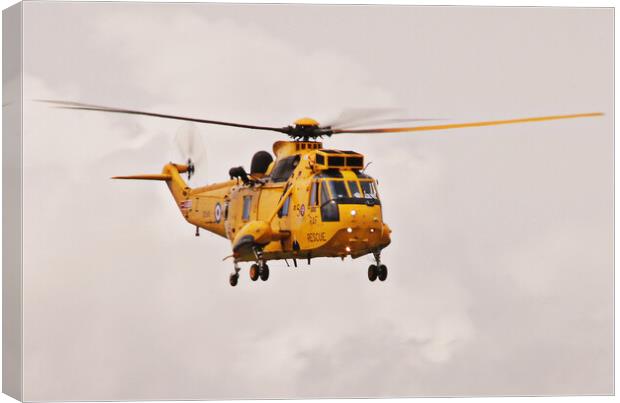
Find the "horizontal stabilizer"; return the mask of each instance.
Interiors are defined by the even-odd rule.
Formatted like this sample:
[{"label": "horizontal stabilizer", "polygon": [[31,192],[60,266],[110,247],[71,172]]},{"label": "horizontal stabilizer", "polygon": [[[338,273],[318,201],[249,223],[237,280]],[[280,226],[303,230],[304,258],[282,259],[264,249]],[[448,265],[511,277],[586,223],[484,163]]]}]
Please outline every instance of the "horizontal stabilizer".
[{"label": "horizontal stabilizer", "polygon": [[144,174],[142,175],[118,176],[112,177],[112,179],[125,179],[146,180],[159,180],[164,181],[171,180],[172,176],[169,174]]}]

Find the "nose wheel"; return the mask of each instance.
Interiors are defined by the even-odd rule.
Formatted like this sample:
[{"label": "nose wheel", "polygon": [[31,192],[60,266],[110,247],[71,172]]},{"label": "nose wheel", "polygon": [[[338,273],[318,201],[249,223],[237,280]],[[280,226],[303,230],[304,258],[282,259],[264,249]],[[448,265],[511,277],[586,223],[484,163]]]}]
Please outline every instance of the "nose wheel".
[{"label": "nose wheel", "polygon": [[252,264],[249,271],[249,275],[251,280],[253,281],[257,281],[260,275],[260,269],[258,264]]},{"label": "nose wheel", "polygon": [[368,271],[368,279],[372,282],[373,282],[377,279],[378,275],[378,273],[377,266],[373,264],[369,266]]},{"label": "nose wheel", "polygon": [[369,281],[373,282],[378,279],[381,281],[387,280],[388,270],[386,265],[380,263],[380,252],[374,252],[375,259],[377,263],[369,266],[368,271],[368,277]]},{"label": "nose wheel", "polygon": [[252,264],[249,271],[249,276],[252,281],[256,281],[260,278],[263,281],[267,281],[269,277],[269,268],[265,261],[260,261],[257,265],[257,263]]},{"label": "nose wheel", "polygon": [[269,269],[268,265],[264,262],[263,262],[260,268],[260,272],[259,274],[262,281],[267,281],[269,278]]},{"label": "nose wheel", "polygon": [[386,266],[382,264],[378,266],[378,278],[380,281],[384,281],[387,279],[388,271]]}]

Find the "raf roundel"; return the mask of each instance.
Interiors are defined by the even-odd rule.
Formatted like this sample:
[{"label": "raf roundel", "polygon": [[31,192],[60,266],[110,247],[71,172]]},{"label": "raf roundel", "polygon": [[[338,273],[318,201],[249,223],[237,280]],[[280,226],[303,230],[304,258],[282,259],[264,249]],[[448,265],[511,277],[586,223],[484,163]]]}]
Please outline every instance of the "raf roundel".
[{"label": "raf roundel", "polygon": [[222,213],[221,211],[221,207],[220,203],[216,203],[215,208],[215,222],[218,223],[221,221],[221,217]]}]

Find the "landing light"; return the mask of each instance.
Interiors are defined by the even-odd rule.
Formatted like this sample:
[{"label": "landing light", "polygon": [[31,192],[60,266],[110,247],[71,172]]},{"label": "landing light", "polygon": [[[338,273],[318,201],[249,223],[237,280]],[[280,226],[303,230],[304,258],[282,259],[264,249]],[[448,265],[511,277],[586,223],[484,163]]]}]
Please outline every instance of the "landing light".
[{"label": "landing light", "polygon": [[351,210],[350,212],[351,216],[356,216],[357,213],[356,210]]},{"label": "landing light", "polygon": [[345,248],[347,252],[350,252],[351,250],[352,249],[348,246]]},{"label": "landing light", "polygon": [[372,233],[375,231],[374,228],[371,228],[370,231]]},{"label": "landing light", "polygon": [[348,227],[347,230],[348,233],[352,233],[352,228],[350,227]]}]

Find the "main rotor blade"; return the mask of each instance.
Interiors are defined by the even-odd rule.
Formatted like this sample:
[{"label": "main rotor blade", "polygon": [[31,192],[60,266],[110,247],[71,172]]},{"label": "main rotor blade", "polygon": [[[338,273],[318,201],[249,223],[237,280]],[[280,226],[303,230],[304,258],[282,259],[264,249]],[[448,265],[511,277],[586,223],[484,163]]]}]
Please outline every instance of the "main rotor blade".
[{"label": "main rotor blade", "polygon": [[362,123],[353,123],[344,125],[328,126],[335,130],[347,130],[356,127],[372,125],[381,124],[390,124],[414,122],[437,121],[443,120],[445,119],[429,118],[388,118],[384,119],[377,119],[366,121]]},{"label": "main rotor blade", "polygon": [[91,111],[125,114],[146,116],[170,119],[194,122],[208,124],[244,128],[259,130],[274,131],[283,133],[287,133],[287,128],[282,128],[262,126],[237,123],[188,117],[142,111],[96,105],[87,104],[76,102],[53,100],[38,100],[36,101],[52,104],[59,108],[68,109]]},{"label": "main rotor blade", "polygon": [[375,119],[384,117],[390,114],[403,114],[404,110],[400,108],[347,108],[341,112],[339,116],[326,122],[323,122],[323,126],[328,127],[339,127],[341,128],[355,126],[359,126],[370,119]]},{"label": "main rotor blade", "polygon": [[560,115],[536,117],[489,121],[485,121],[464,123],[435,125],[430,125],[411,127],[383,128],[357,129],[336,129],[332,130],[332,134],[353,133],[385,133],[410,132],[440,130],[460,128],[477,127],[498,125],[522,123],[547,121],[554,120],[577,118],[594,117],[603,116],[604,114],[600,112],[588,113],[565,115]]}]

